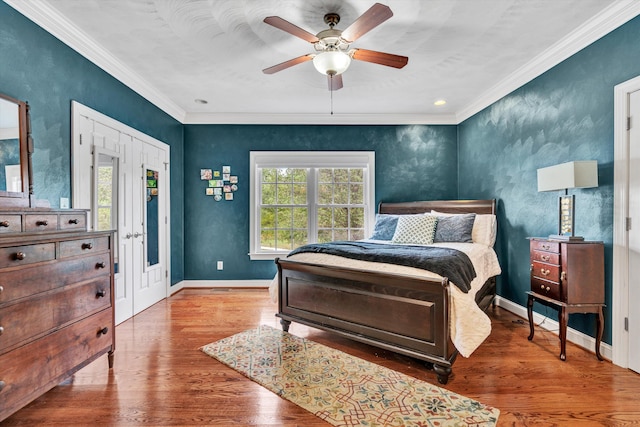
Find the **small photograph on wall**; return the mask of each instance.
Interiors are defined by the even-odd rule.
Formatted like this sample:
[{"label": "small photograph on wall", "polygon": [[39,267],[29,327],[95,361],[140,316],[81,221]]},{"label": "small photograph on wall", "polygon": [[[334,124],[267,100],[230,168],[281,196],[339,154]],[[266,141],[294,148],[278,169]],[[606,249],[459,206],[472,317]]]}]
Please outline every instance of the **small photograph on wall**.
[{"label": "small photograph on wall", "polygon": [[236,176],[230,176],[229,182],[232,184],[237,184],[238,182],[238,177]]},{"label": "small photograph on wall", "polygon": [[206,190],[206,195],[214,195],[214,188],[209,187],[209,188],[204,189]]},{"label": "small photograph on wall", "polygon": [[211,180],[213,177],[212,173],[212,169],[202,169],[201,168],[200,173],[201,180]]},{"label": "small photograph on wall", "polygon": [[150,191],[151,196],[157,196],[158,194],[158,188],[151,188]]},{"label": "small photograph on wall", "polygon": [[230,174],[228,173],[223,173],[223,180],[228,182],[229,180],[230,182]]},{"label": "small photograph on wall", "polygon": [[222,188],[218,187],[214,188],[212,188],[214,196],[215,195],[222,195]]},{"label": "small photograph on wall", "polygon": [[238,190],[238,186],[236,184],[232,184],[234,185],[231,185],[231,190],[234,192]]},{"label": "small photograph on wall", "polygon": [[231,167],[229,166],[223,166],[222,169],[222,173],[225,174],[230,174],[231,172]]},{"label": "small photograph on wall", "polygon": [[230,193],[225,193],[225,200],[233,200],[233,193],[229,192]]},{"label": "small photograph on wall", "polygon": [[214,172],[213,170],[213,178],[218,178],[222,175],[220,175],[220,171],[219,170],[215,170]]},{"label": "small photograph on wall", "polygon": [[231,190],[231,186],[229,185],[224,185],[223,190],[225,193],[229,193],[233,190]]},{"label": "small photograph on wall", "polygon": [[220,195],[214,195],[214,200],[217,201],[217,202],[222,200],[222,196]]}]

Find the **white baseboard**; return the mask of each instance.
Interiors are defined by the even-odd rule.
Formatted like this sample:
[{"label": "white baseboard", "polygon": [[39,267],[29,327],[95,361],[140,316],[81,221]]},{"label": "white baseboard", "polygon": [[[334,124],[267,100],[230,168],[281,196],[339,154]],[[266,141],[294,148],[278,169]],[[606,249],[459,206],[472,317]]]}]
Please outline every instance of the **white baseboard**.
[{"label": "white baseboard", "polygon": [[170,290],[171,295],[185,288],[268,288],[272,280],[273,279],[267,279],[265,280],[185,280],[173,285]]},{"label": "white baseboard", "polygon": [[[571,342],[588,351],[594,352],[595,346],[595,338],[568,327],[567,330],[567,341]],[[498,306],[528,320],[527,308],[499,296],[496,296],[495,302]],[[555,334],[558,335],[559,325],[558,321],[537,313],[534,310],[533,315],[534,324]],[[600,351],[603,357],[612,361],[612,349],[611,345],[602,342],[600,346]]]}]

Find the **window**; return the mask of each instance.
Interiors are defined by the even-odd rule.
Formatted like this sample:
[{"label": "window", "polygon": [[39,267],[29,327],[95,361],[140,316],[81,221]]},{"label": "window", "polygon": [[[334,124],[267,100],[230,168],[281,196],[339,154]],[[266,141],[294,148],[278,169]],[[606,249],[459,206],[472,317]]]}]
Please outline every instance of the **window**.
[{"label": "window", "polygon": [[293,249],[307,243],[363,239],[369,235],[374,215],[374,171],[375,157],[373,152],[250,152],[251,178],[250,259],[271,259],[285,255]]}]

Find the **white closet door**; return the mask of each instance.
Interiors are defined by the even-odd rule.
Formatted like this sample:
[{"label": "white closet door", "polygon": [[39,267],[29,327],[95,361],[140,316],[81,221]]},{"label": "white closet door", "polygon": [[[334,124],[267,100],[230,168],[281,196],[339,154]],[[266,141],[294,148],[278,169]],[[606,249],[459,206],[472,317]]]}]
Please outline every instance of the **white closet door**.
[{"label": "white closet door", "polygon": [[629,275],[628,279],[629,287],[629,316],[628,320],[629,336],[629,368],[640,373],[640,304],[640,249],[640,90],[630,94],[630,107],[631,125],[629,133],[629,215],[633,224],[628,234],[629,244]]}]

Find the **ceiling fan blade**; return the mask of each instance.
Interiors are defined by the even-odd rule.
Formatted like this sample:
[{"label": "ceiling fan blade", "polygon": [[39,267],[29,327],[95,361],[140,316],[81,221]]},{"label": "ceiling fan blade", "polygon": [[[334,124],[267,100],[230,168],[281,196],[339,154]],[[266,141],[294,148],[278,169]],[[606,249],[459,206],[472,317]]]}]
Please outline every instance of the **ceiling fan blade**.
[{"label": "ceiling fan blade", "polygon": [[387,6],[376,2],[372,7],[365,12],[343,31],[341,37],[350,43],[355,41],[363,35],[393,16],[391,9]]},{"label": "ceiling fan blade", "polygon": [[273,74],[298,64],[312,60],[314,56],[313,54],[307,54],[281,63],[261,70],[266,74]]},{"label": "ceiling fan blade", "polygon": [[338,74],[333,76],[329,75],[327,76],[328,82],[328,88],[331,92],[332,91],[338,90],[344,87],[343,86],[342,74]]},{"label": "ceiling fan blade", "polygon": [[281,30],[291,34],[304,40],[310,43],[315,43],[320,40],[313,34],[277,16],[269,16],[264,19],[264,22],[277,28]]},{"label": "ceiling fan blade", "polygon": [[352,59],[358,60],[398,68],[403,68],[408,62],[408,57],[364,49],[353,49]]}]

